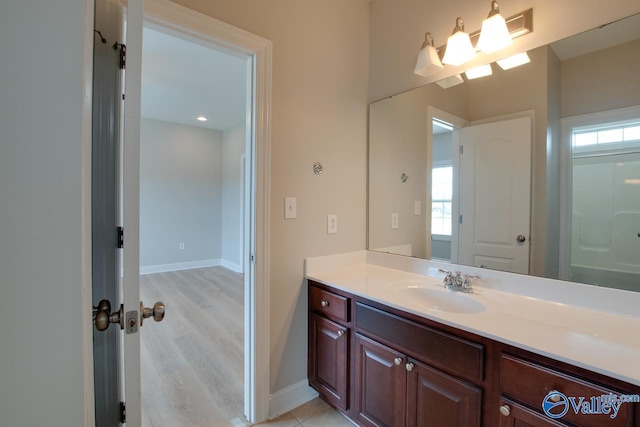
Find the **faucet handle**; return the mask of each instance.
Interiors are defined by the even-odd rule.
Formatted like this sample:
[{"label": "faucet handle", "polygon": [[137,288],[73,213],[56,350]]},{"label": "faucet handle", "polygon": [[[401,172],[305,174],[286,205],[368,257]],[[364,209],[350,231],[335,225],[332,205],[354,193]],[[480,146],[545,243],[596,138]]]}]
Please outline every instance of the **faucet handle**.
[{"label": "faucet handle", "polygon": [[438,269],[438,271],[445,274],[445,276],[443,280],[444,286],[445,287],[446,287],[452,284],[453,274],[451,271],[447,271],[442,269]]},{"label": "faucet handle", "polygon": [[472,283],[471,279],[476,278],[480,278],[480,276],[475,275],[465,274],[464,277],[464,279],[462,283],[462,287],[467,291],[471,292],[472,284]]}]

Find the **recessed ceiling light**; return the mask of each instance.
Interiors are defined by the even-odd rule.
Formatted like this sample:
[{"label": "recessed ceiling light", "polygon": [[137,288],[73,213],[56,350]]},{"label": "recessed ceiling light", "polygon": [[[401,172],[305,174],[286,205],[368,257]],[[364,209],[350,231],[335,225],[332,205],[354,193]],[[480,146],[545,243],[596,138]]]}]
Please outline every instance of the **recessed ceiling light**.
[{"label": "recessed ceiling light", "polygon": [[196,119],[197,120],[201,122],[206,122],[208,120],[207,117],[200,115],[201,116],[197,116]]}]

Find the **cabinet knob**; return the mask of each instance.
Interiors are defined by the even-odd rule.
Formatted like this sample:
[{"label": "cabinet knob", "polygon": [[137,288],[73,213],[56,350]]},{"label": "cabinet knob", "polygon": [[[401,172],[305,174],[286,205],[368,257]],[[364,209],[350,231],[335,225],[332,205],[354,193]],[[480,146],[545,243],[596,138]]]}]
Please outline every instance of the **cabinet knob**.
[{"label": "cabinet knob", "polygon": [[503,405],[498,409],[500,409],[500,413],[504,416],[509,416],[510,414],[510,407],[507,405]]},{"label": "cabinet knob", "polygon": [[412,371],[414,367],[414,364],[412,363],[407,363],[406,366],[405,365],[407,371]]},{"label": "cabinet knob", "polygon": [[323,300],[321,302],[321,306],[324,307],[328,307],[329,305],[329,301]]},{"label": "cabinet knob", "polygon": [[559,402],[561,401],[561,397],[559,392],[556,390],[554,390],[550,392],[549,400],[555,403]]},{"label": "cabinet knob", "polygon": [[401,357],[398,357],[394,359],[394,362],[396,366],[397,366],[401,365],[402,361],[403,361]]},{"label": "cabinet knob", "polygon": [[339,337],[342,337],[344,335],[345,331],[343,330],[338,330],[337,334],[338,334]]}]

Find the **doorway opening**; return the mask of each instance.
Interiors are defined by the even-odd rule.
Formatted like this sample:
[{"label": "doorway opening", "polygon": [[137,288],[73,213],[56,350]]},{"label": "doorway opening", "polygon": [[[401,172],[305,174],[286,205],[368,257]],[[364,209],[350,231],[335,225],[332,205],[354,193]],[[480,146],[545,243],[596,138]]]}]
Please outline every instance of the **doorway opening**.
[{"label": "doorway opening", "polygon": [[563,224],[569,235],[563,240],[565,244],[561,253],[566,261],[561,264],[566,279],[582,283],[638,291],[638,279],[640,272],[640,179],[640,107],[631,107],[624,109],[610,111],[563,119],[564,143],[570,149],[568,182],[564,189],[570,191],[570,204],[564,212]]},{"label": "doorway opening", "polygon": [[245,162],[252,164],[252,76],[249,57],[230,54],[157,25],[146,23],[143,30],[143,42],[140,153],[140,292],[142,300],[163,300],[167,306],[167,315],[162,323],[145,329],[141,335],[142,426],[225,424],[231,420],[244,418],[246,379],[244,366],[247,355],[245,331],[245,291],[252,286],[252,274],[245,274],[250,252],[246,230],[253,213],[248,199],[251,167],[246,167]]},{"label": "doorway opening", "polygon": [[458,259],[459,218],[460,200],[459,190],[460,168],[460,159],[459,155],[461,130],[468,125],[468,121],[432,106],[428,106],[427,113],[428,126],[427,157],[427,163],[430,167],[430,183],[427,187],[427,212],[431,213],[426,217],[428,222],[427,226],[428,236],[427,248],[430,248],[429,258],[440,261],[456,263]]},{"label": "doorway opening", "polygon": [[451,124],[439,119],[435,118],[432,121],[432,142],[431,147],[432,151],[431,184],[431,259],[441,261],[451,261],[452,257],[453,209],[454,198],[453,191],[453,177],[454,173],[453,164],[454,153],[453,148],[453,140],[454,128]]}]

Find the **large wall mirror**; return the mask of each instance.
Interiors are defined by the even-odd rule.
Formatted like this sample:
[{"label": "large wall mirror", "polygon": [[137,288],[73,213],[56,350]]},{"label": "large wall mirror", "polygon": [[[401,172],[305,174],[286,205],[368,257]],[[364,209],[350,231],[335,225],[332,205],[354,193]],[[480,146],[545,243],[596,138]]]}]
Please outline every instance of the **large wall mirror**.
[{"label": "large wall mirror", "polygon": [[434,83],[370,104],[368,249],[461,264],[640,291],[640,14],[529,51],[530,63],[506,71],[492,63],[493,75],[446,88]]}]

